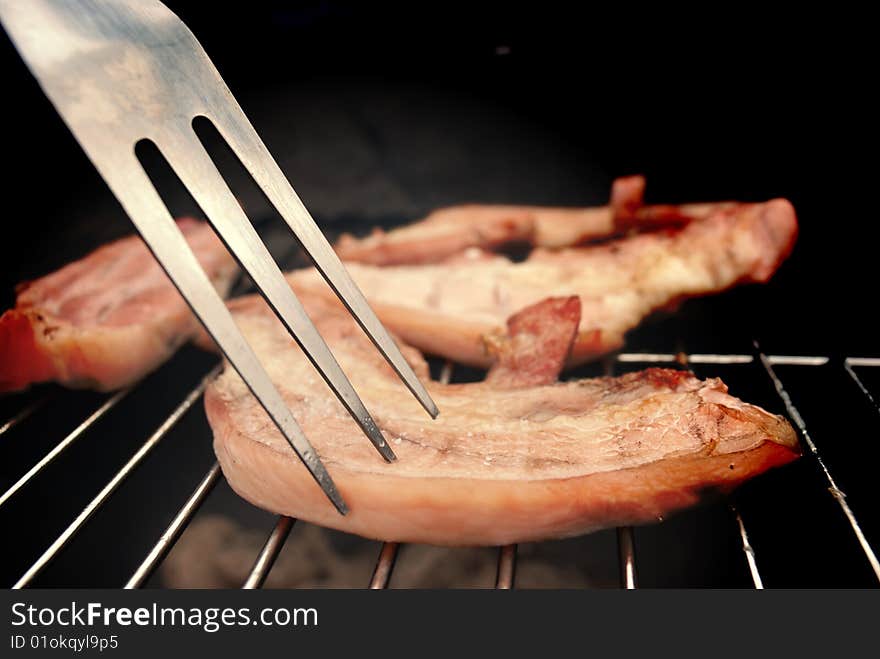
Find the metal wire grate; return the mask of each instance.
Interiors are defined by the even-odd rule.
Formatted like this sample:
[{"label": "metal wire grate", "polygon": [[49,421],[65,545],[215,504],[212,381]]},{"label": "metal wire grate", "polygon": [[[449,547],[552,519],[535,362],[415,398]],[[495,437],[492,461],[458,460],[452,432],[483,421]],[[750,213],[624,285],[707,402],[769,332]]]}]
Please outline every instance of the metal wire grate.
[{"label": "metal wire grate", "polygon": [[[880,583],[880,564],[874,549],[809,431],[803,418],[774,367],[791,366],[806,368],[828,366],[831,362],[830,357],[812,356],[766,355],[755,343],[755,354],[622,353],[605,362],[605,371],[612,374],[619,364],[651,365],[658,364],[682,367],[701,365],[760,366],[809,450],[809,455],[821,472],[828,485],[828,492],[835,500],[876,578]],[[185,397],[104,487],[15,582],[13,588],[27,587],[89,521],[154,448],[187,413],[200,398],[206,387],[219,371],[221,365],[216,365]],[[126,583],[125,588],[140,588],[160,564],[222,476],[218,463],[214,462],[181,507]],[[132,391],[128,388],[109,397],[0,496],[0,506],[6,505],[42,471]],[[266,580],[296,521],[282,515],[277,519],[242,588],[260,588]],[[760,558],[749,540],[748,521],[733,501],[729,506],[736,535],[741,541],[743,558],[755,588],[763,588],[764,580],[759,569]],[[638,585],[635,535],[631,527],[617,529],[621,588],[633,589]],[[401,546],[396,543],[383,543],[371,577],[363,584],[375,589],[388,588]],[[847,357],[843,362],[843,368],[860,393],[876,411],[880,412],[877,402],[855,369],[880,367],[880,358]],[[515,586],[517,546],[498,547],[496,588],[509,589]],[[25,423],[41,409],[47,399],[43,397],[29,403],[0,426],[0,435],[14,427]],[[439,380],[447,383],[453,379],[453,364],[445,362]]]}]

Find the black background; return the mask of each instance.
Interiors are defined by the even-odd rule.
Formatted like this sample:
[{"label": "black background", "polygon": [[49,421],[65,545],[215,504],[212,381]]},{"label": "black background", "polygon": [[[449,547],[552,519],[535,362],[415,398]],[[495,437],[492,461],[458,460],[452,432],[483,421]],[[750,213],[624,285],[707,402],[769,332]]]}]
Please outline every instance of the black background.
[{"label": "black background", "polygon": [[[768,307],[779,335],[795,342],[793,350],[833,351],[844,345],[863,353],[874,349],[873,306],[874,256],[878,227],[872,208],[876,129],[871,122],[869,43],[865,17],[855,12],[777,12],[736,3],[702,10],[610,8],[593,3],[574,9],[565,4],[273,2],[225,4],[173,1],[168,4],[192,27],[275,154],[285,151],[285,137],[299,127],[280,118],[294,107],[342,107],[357,115],[374,98],[407,98],[408,90],[421,89],[420,102],[435,104],[434,116],[413,108],[413,120],[442,117],[451,142],[462,131],[506,123],[527,128],[486,137],[486,149],[498,146],[489,140],[509,139],[508,157],[535,160],[507,174],[486,170],[466,152],[412,194],[413,204],[397,210],[402,219],[439,204],[471,200],[560,204],[603,200],[611,176],[640,172],[648,175],[648,201],[671,202],[725,199],[760,200],[783,195],[795,203],[803,233]],[[10,300],[10,284],[60,263],[58,243],[95,245],[100,237],[76,230],[77,220],[109,195],[4,37],[2,45],[5,184],[4,263],[7,275],[3,293]],[[329,221],[316,186],[298,182],[309,175],[333,185],[333,162],[319,162],[322,150],[316,146],[312,165],[286,171],[316,216]],[[590,167],[580,197],[546,173],[549,152],[562,146],[572,169]],[[444,155],[413,150],[397,166],[418,176],[420,163]],[[127,231],[121,211],[111,203],[100,210],[118,232]],[[383,200],[369,196],[357,201],[367,217]],[[382,122],[381,104],[374,124],[380,140],[394,131]],[[549,147],[535,156],[527,148],[542,139]],[[263,100],[274,93],[279,99],[273,115]],[[464,97],[469,101],[444,111],[444,103]],[[326,196],[348,194],[343,181]],[[386,124],[400,121],[386,113]],[[401,142],[388,141],[400,153]]]},{"label": "black background", "polygon": [[[770,283],[686,304],[675,319],[651,322],[630,336],[630,349],[749,352],[755,337],[769,353],[831,355],[831,366],[807,373],[790,366],[780,371],[870,538],[880,531],[871,487],[873,466],[879,458],[876,415],[840,368],[843,355],[880,356],[875,325],[878,222],[873,203],[876,136],[869,93],[876,77],[869,69],[871,49],[866,17],[853,13],[771,12],[739,3],[694,10],[620,8],[596,5],[434,3],[256,2],[229,4],[169,1],[204,46],[311,211],[329,233],[416,218],[436,206],[469,201],[571,205],[604,203],[613,176],[645,173],[650,203],[788,197],[797,209],[801,233],[794,252]],[[4,36],[0,40],[3,94],[4,203],[0,303],[11,305],[15,282],[39,275],[132,228]],[[3,582],[13,582],[149,433],[195,381],[208,358],[186,351],[176,364],[153,375],[134,398],[2,514],[4,527],[28,530],[17,543],[4,549]],[[815,462],[807,460],[745,487],[739,500],[770,586],[850,586],[876,583]],[[116,586],[126,578],[211,461],[209,438],[199,410],[179,431],[200,440],[159,450],[148,472],[133,479],[46,574],[40,584]],[[734,526],[722,506],[697,510],[636,532],[643,585],[749,585]],[[81,392],[66,397],[56,416],[17,430],[0,450],[7,485],[57,441],[61,427],[72,427],[99,398]],[[722,376],[736,393],[775,412],[785,411],[759,367],[700,368],[697,374]],[[264,235],[271,236],[271,211],[231,165],[223,170]],[[195,208],[168,182],[169,207],[178,214]],[[606,550],[615,540],[607,534],[596,539]],[[19,399],[0,402],[5,414]]]}]

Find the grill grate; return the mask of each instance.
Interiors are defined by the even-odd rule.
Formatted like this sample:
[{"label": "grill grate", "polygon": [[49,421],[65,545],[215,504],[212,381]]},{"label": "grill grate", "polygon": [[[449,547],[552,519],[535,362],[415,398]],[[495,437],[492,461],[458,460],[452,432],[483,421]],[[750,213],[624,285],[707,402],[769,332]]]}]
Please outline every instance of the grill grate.
[{"label": "grill grate", "polygon": [[[27,586],[55,557],[80,530],[101,506],[105,503],[121,484],[140,464],[150,452],[168,433],[201,396],[207,386],[220,372],[219,364],[205,376],[197,387],[191,391],[181,403],[144,443],[140,448],[102,489],[63,532],[45,551],[15,584],[12,588],[17,589]],[[103,411],[113,406],[105,404],[85,422],[89,424]],[[127,392],[121,392],[109,400],[115,405]],[[68,437],[62,443],[67,441]]]},{"label": "grill grate", "polygon": [[846,501],[846,496],[838,486],[821,456],[807,429],[806,424],[780,379],[776,374],[771,361],[765,354],[759,352],[759,357],[779,396],[783,402],[790,418],[796,423],[801,435],[822,471],[829,485],[829,491],[840,506],[859,542],[878,580],[880,580],[880,564],[873,549],[867,540],[855,515]]},{"label": "grill grate", "polygon": [[[131,389],[124,389],[112,396],[106,401],[41,459],[32,467],[16,482],[0,496],[0,507],[4,503],[51,463],[68,448],[96,422],[114,407],[129,393]],[[4,428],[11,427],[22,420],[22,412],[4,425]],[[24,413],[35,406],[32,405],[25,408]]]},{"label": "grill grate", "polygon": [[[821,472],[828,486],[828,491],[837,503],[876,578],[880,582],[880,566],[875,552],[845,496],[838,486],[808,429],[807,425],[774,367],[791,366],[802,368],[825,367],[833,362],[830,357],[765,355],[755,343],[755,354],[622,353],[605,362],[605,372],[614,373],[618,365],[639,365],[660,364],[683,367],[695,365],[724,365],[740,367],[760,365],[809,450],[809,455]],[[13,588],[26,587],[51,563],[155,447],[187,413],[200,398],[207,385],[221,369],[218,363],[211,369],[67,527],[31,565],[15,583]],[[141,588],[162,561],[221,478],[220,466],[214,462],[127,582],[125,588]],[[130,394],[130,388],[111,395],[0,496],[0,507],[4,506],[36,476]],[[242,588],[260,588],[266,580],[296,521],[282,515],[277,519]],[[625,527],[617,530],[621,588],[637,588],[638,580],[634,529]],[[764,587],[756,550],[750,543],[746,520],[734,501],[729,507],[753,585],[759,589]],[[397,543],[383,543],[368,587],[375,589],[388,588],[400,548]],[[847,357],[842,361],[845,371],[874,410],[880,412],[876,400],[855,369],[880,367],[880,358]],[[515,586],[517,545],[498,548],[496,588],[509,589]],[[28,403],[0,427],[0,435],[25,422],[44,407],[53,393]],[[439,379],[443,382],[452,381],[453,365],[447,361],[443,365]]]}]

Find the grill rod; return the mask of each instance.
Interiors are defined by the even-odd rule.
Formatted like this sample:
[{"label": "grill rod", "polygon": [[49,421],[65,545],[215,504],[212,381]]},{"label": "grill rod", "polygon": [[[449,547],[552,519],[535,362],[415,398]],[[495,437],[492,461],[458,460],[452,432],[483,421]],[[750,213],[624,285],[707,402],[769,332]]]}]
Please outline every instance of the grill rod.
[{"label": "grill rod", "polygon": [[874,551],[864,534],[855,515],[846,501],[844,493],[839,489],[830,472],[820,455],[817,447],[810,436],[805,422],[776,373],[768,357],[761,352],[759,344],[755,341],[755,348],[767,374],[771,380],[790,417],[798,427],[804,440],[817,462],[830,486],[829,491],[838,503],[849,522],[879,582],[880,580],[880,564]]},{"label": "grill rod", "polygon": [[635,552],[634,533],[632,527],[617,527],[617,536],[620,567],[620,578],[623,588],[630,590],[638,589],[638,582],[635,561]]},{"label": "grill rod", "polygon": [[281,515],[278,519],[274,528],[257,558],[253,567],[242,587],[244,589],[257,589],[261,588],[274,564],[290,533],[296,520],[293,518]]},{"label": "grill rod", "polygon": [[517,544],[513,544],[500,547],[499,552],[495,588],[498,589],[513,589],[515,580],[517,549]]},{"label": "grill rod", "polygon": [[880,366],[880,359],[875,360],[862,358],[863,359],[847,357],[844,361],[844,367],[845,369],[874,408],[880,413],[880,406],[871,393],[858,376],[852,366]]},{"label": "grill rod", "polygon": [[105,401],[102,405],[70,433],[0,496],[0,507],[2,505],[41,471],[52,462],[82,435],[87,430],[121,401],[132,389],[128,388],[118,392]]},{"label": "grill rod", "polygon": [[370,581],[369,588],[374,590],[387,588],[396,560],[398,552],[399,544],[395,542],[385,542],[382,545],[373,574]]},{"label": "grill rod", "polygon": [[[623,363],[682,363],[681,358],[685,357],[685,363],[700,364],[751,364],[754,360],[753,355],[737,354],[702,354],[698,353],[688,354],[680,353],[676,354],[668,353],[620,353],[615,356],[617,361]],[[767,359],[774,365],[800,365],[817,366],[826,364],[831,360],[826,356],[772,355],[768,355]]]},{"label": "grill rod", "polygon": [[222,365],[218,363],[202,380],[146,441],[142,446],[116,474],[111,480],[37,560],[11,588],[20,589],[26,586],[46,567],[115,491],[119,486],[167,434],[201,396],[206,387],[220,371]]},{"label": "grill rod", "polygon": [[133,589],[140,588],[153,572],[177,541],[182,533],[202,504],[218,482],[221,472],[219,464],[215,461],[213,465],[175,516],[172,521],[143,561],[133,574],[125,585],[123,589]]},{"label": "grill rod", "polygon": [[738,526],[742,543],[742,548],[746,558],[755,589],[764,589],[763,582],[757,566],[756,558],[756,554],[753,548],[750,544],[747,532],[741,515],[734,504],[730,504],[730,509],[734,516]]},{"label": "grill rod", "polygon": [[53,395],[49,394],[28,404],[12,417],[0,426],[0,436],[1,436],[29,417],[35,412],[45,405]]}]

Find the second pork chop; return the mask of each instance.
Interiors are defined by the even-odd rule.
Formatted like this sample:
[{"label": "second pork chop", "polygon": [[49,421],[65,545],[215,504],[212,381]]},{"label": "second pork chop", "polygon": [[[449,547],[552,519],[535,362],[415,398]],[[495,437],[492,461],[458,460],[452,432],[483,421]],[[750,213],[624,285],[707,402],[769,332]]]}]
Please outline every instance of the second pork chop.
[{"label": "second pork chop", "polygon": [[[646,315],[686,298],[719,292],[737,284],[767,281],[791,251],[798,231],[794,208],[783,198],[764,203],[720,205],[706,217],[677,230],[644,233],[595,246],[554,251],[536,249],[524,263],[478,251],[473,259],[458,257],[454,263],[384,266],[351,263],[346,266],[384,324],[408,343],[424,351],[467,364],[485,367],[493,362],[495,338],[503,334],[507,317],[549,296],[580,296],[583,318],[568,363],[577,364],[622,347],[625,333],[637,326]],[[334,295],[314,268],[291,272],[287,277],[296,292],[318,294],[333,300]]]}]

